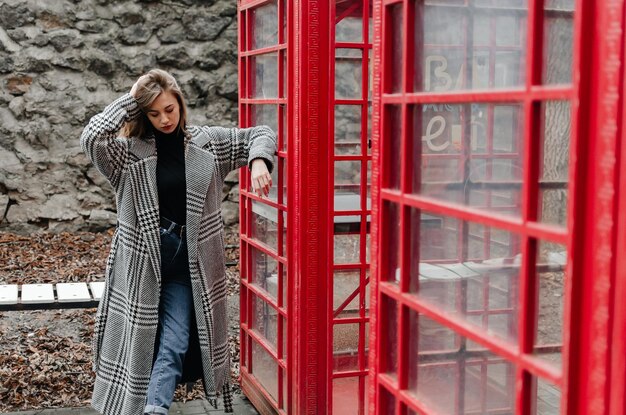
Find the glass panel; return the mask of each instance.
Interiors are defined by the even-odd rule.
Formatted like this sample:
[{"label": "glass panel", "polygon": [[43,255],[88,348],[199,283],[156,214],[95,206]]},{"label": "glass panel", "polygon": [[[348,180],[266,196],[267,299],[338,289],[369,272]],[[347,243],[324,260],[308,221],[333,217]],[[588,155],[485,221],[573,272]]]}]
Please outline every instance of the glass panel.
[{"label": "glass panel", "polygon": [[[282,151],[287,152],[288,150],[288,139],[289,135],[287,117],[287,107],[285,104],[281,104],[282,108],[282,118],[281,120],[283,128],[282,129],[283,136],[282,137]],[[285,199],[285,205],[286,203],[286,197]]]},{"label": "glass panel", "polygon": [[519,115],[519,107],[514,105],[494,105],[488,109],[493,109],[493,115],[494,119],[492,144],[490,149],[488,138],[486,135],[479,135],[478,139],[477,148],[486,152],[492,151],[493,153],[502,154],[512,153],[516,154],[521,146],[519,134],[516,130]]},{"label": "glass panel", "polygon": [[372,130],[371,132],[372,124],[372,107],[371,103],[368,103],[367,114],[367,145],[367,155],[371,155],[371,149],[372,143],[371,145]]},{"label": "glass panel", "polygon": [[535,388],[535,399],[531,413],[534,415],[557,415],[561,414],[560,408],[561,392],[558,387],[539,378],[532,377],[533,388]]},{"label": "glass panel", "polygon": [[[445,414],[488,413],[496,410],[500,413],[512,413],[515,397],[515,370],[512,364],[486,350],[476,351],[467,350],[467,339],[455,333],[451,330],[410,310],[409,315],[409,359],[408,376],[409,392],[435,412]],[[446,344],[443,339],[451,339]],[[424,318],[429,323],[425,325]]]},{"label": "glass panel", "polygon": [[[251,293],[249,293],[248,289],[245,285],[241,285],[240,292],[241,293],[240,306],[239,316],[242,324],[250,324],[248,320],[248,295],[254,295]],[[243,344],[242,347],[243,350]]]},{"label": "glass panel", "polygon": [[361,262],[359,257],[360,251],[359,247],[360,239],[360,234],[336,234],[334,237],[334,264],[356,264]]},{"label": "glass panel", "polygon": [[537,329],[535,353],[560,368],[562,363],[561,350],[562,343],[564,295],[565,283],[565,271],[567,259],[566,246],[538,240],[537,253],[537,279],[539,283],[538,296],[538,306]]},{"label": "glass panel", "polygon": [[267,291],[270,296],[275,299],[277,298],[277,281],[278,263],[275,259],[263,252],[249,245],[250,258],[252,266],[252,271],[251,282]]},{"label": "glass panel", "polygon": [[[370,210],[371,208],[371,195],[372,179],[371,181],[372,175],[372,167],[371,169],[372,164],[371,160],[368,160],[367,164],[366,189],[367,193],[366,197],[367,209]],[[368,222],[370,222],[370,218],[368,215]]]},{"label": "glass panel", "polygon": [[[419,248],[419,256],[411,253],[411,270],[418,270],[420,260],[427,262],[461,262],[459,246],[462,242],[461,236],[462,232],[459,221],[453,218],[429,213],[419,213],[421,211],[411,208],[410,225],[411,232],[410,247],[410,252],[416,253]],[[412,292],[417,291],[418,278],[412,274],[410,283]]]},{"label": "glass panel", "polygon": [[514,14],[495,15],[496,33],[495,39],[496,43],[496,46],[520,46],[522,41],[521,37],[520,18]]},{"label": "glass panel", "polygon": [[410,292],[416,292],[420,299],[438,307],[484,329],[489,334],[514,342],[517,337],[517,315],[516,308],[518,296],[517,282],[521,260],[519,237],[509,232],[481,225],[428,214],[420,214],[419,210],[411,209],[411,252],[419,248],[419,261],[416,255],[411,255],[410,268]]},{"label": "glass panel", "polygon": [[335,161],[334,187],[335,191],[334,202],[334,209],[337,211],[361,210],[360,194],[361,182],[361,161]]},{"label": "glass panel", "polygon": [[281,255],[286,258],[288,253],[287,248],[287,243],[288,237],[287,230],[288,222],[287,215],[288,215],[287,211],[281,211],[282,218],[282,230],[283,234],[282,239],[282,250]]},{"label": "glass panel", "polygon": [[274,167],[271,173],[270,173],[272,185],[270,187],[268,195],[263,197],[274,202],[278,203],[278,196],[279,174],[282,175],[284,174],[283,168],[283,164],[282,159],[278,159],[278,163],[274,162]]},{"label": "glass panel", "polygon": [[369,231],[366,235],[366,258],[365,260],[368,265],[370,262],[370,253],[371,239]]},{"label": "glass panel", "polygon": [[507,10],[511,6],[500,0],[494,8],[464,8],[442,7],[437,5],[415,6],[424,10],[416,16],[422,16],[423,21],[417,21],[415,29],[415,60],[416,68],[423,68],[415,71],[414,84],[415,91],[437,92],[457,90],[495,88],[507,88],[525,85],[526,31],[526,3],[513,6],[517,10]]},{"label": "glass panel", "polygon": [[[367,282],[365,284],[365,300],[364,298],[365,306],[365,312],[364,316],[367,317],[369,316],[370,296],[370,289],[369,278],[370,276],[369,267],[368,267],[365,272],[365,278]],[[365,347],[367,348],[369,343],[367,343],[367,336],[369,333],[369,325],[368,323],[365,327],[366,331],[366,340]]]},{"label": "glass panel", "polygon": [[288,14],[289,10],[288,9],[288,5],[289,1],[287,0],[282,0],[283,13],[282,14],[283,18],[282,25],[283,37],[282,35],[283,43],[286,43],[286,40],[288,36],[287,29],[287,23],[289,19]]},{"label": "glass panel", "polygon": [[548,84],[568,83],[572,82],[573,53],[574,32],[573,34],[575,1],[573,0],[546,0],[544,7],[544,54],[543,83]]},{"label": "glass panel", "polygon": [[251,302],[252,300],[252,329],[265,338],[275,351],[277,349],[277,312],[263,300],[255,295],[252,295]]},{"label": "glass panel", "polygon": [[414,123],[413,138],[414,153],[412,159],[413,181],[413,192],[419,193],[445,201],[466,205],[505,215],[519,216],[521,207],[521,192],[523,156],[523,110],[519,104],[432,104],[421,106],[411,106]]},{"label": "glass panel", "polygon": [[[545,7],[548,12],[555,11],[567,11],[571,12],[574,11],[575,5],[576,0],[545,0]],[[569,14],[564,14],[567,15]]]},{"label": "glass panel", "polygon": [[251,372],[262,385],[269,393],[273,399],[278,400],[278,365],[271,355],[261,346],[257,343],[253,341],[252,344],[252,370]]},{"label": "glass panel", "polygon": [[288,412],[288,382],[287,371],[284,369],[280,369],[280,370],[282,374],[282,384],[283,388],[282,395],[282,399],[283,399],[281,408]]},{"label": "glass panel", "polygon": [[337,324],[335,323],[333,327],[333,371],[337,372],[359,370],[358,360],[359,332],[359,324]]},{"label": "glass panel", "polygon": [[364,414],[369,414],[369,409],[370,403],[369,399],[370,381],[369,375],[365,375],[367,376],[364,376],[364,389],[365,393],[364,402]]},{"label": "glass panel", "polygon": [[248,26],[249,28],[248,21],[248,14],[244,12],[240,14],[241,19],[238,27],[239,33],[239,46],[241,51],[248,51]]},{"label": "glass panel", "polygon": [[381,385],[379,386],[380,402],[380,414],[395,414],[396,399],[394,395]]},{"label": "glass panel", "polygon": [[[282,197],[281,201],[282,205],[287,206],[288,203],[289,175],[287,170],[288,168],[287,160],[284,158],[280,158],[280,173],[282,176],[283,182],[282,193]],[[278,186],[278,182],[276,182],[275,186]],[[270,195],[271,197],[271,192]]]},{"label": "glass panel", "polygon": [[361,106],[355,105],[335,105],[335,154],[342,155],[360,155],[361,151],[361,125],[362,121]]},{"label": "glass panel", "polygon": [[250,63],[254,76],[254,85],[252,89],[253,94],[251,98],[257,98],[261,99],[266,98],[278,98],[278,62],[276,52],[267,54],[250,57]]},{"label": "glass panel", "polygon": [[384,59],[388,62],[389,77],[387,81],[391,83],[385,87],[385,91],[394,93],[402,91],[402,70],[404,42],[403,8],[402,4],[398,3],[387,7],[388,18],[387,22],[389,23],[391,37],[385,46],[390,49],[389,54],[390,59]]},{"label": "glass panel", "polygon": [[381,314],[381,341],[382,345],[381,354],[381,372],[389,374],[397,378],[398,360],[398,338],[397,309],[395,301],[386,295],[382,295]]},{"label": "glass panel", "polygon": [[282,298],[282,302],[281,306],[284,308],[288,309],[289,305],[287,300],[288,296],[288,289],[287,270],[287,266],[285,265],[281,265],[282,273],[282,281],[283,287]]},{"label": "glass panel", "polygon": [[289,354],[288,335],[288,329],[287,320],[286,318],[281,316],[282,328],[282,358],[285,362],[287,359]]},{"label": "glass panel", "polygon": [[363,36],[363,0],[335,0],[335,38],[336,42],[362,42]]},{"label": "glass panel", "polygon": [[383,246],[388,254],[383,261],[383,271],[382,280],[399,283],[401,274],[400,264],[399,260],[400,256],[400,239],[401,235],[400,222],[400,208],[397,204],[386,201],[383,201],[383,215],[382,219],[383,223]]},{"label": "glass panel", "polygon": [[276,105],[268,104],[262,104],[258,105],[252,105],[251,112],[251,117],[252,125],[256,126],[263,125],[268,125],[276,134],[278,131],[278,116],[277,109]]},{"label": "glass panel", "polygon": [[386,147],[384,163],[385,163],[383,173],[386,179],[383,186],[393,189],[400,189],[401,177],[401,161],[402,123],[402,107],[395,105],[389,105],[385,107],[385,118],[384,122],[385,133],[384,135],[387,139],[385,143]]},{"label": "glass panel", "polygon": [[286,98],[288,95],[288,73],[287,52],[285,51],[281,51],[280,56],[281,54],[281,59],[283,60],[282,69],[282,81],[283,79],[282,93],[281,98]]},{"label": "glass panel", "polygon": [[240,348],[240,356],[244,356],[241,362],[242,367],[248,368],[246,370],[250,371],[251,364],[250,355],[248,352],[248,348],[251,342],[249,333],[244,331],[243,330],[240,337],[241,341]]},{"label": "glass panel", "polygon": [[277,3],[275,0],[256,8],[251,11],[252,17],[252,49],[258,49],[278,44],[278,10]]},{"label": "glass panel", "polygon": [[251,232],[249,236],[265,244],[275,252],[278,253],[277,236],[278,211],[277,209],[260,202],[252,200]]},{"label": "glass panel", "polygon": [[366,50],[367,58],[368,83],[367,87],[368,93],[367,98],[371,103],[373,88],[373,59],[372,61],[373,55],[372,53],[369,49],[367,52]]},{"label": "glass panel", "polygon": [[359,403],[359,387],[358,377],[351,377],[347,378],[339,378],[333,379],[332,414],[351,415],[358,415],[359,413],[358,407]]},{"label": "glass panel", "polygon": [[362,64],[362,51],[358,49],[337,48],[336,50],[335,73],[335,98],[357,99],[361,99],[363,95],[362,88],[363,77]]},{"label": "glass panel", "polygon": [[339,308],[349,297],[354,297],[352,299],[335,318],[351,318],[359,316],[359,309],[360,297],[359,293],[360,281],[360,272],[357,268],[356,270],[334,270],[333,291],[333,310],[336,312]]},{"label": "glass panel", "polygon": [[568,184],[571,120],[571,107],[569,101],[550,101],[542,103],[541,113],[543,130],[542,135],[542,150],[539,180],[540,194],[539,201],[540,205],[539,212],[539,220],[543,222],[566,226],[567,220]]}]

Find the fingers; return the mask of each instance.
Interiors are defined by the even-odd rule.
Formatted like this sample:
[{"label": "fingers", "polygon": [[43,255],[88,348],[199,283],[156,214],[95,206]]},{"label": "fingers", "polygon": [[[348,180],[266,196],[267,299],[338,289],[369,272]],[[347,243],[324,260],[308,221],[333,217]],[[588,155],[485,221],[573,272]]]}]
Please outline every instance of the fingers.
[{"label": "fingers", "polygon": [[272,185],[272,181],[271,177],[268,173],[264,173],[257,177],[252,177],[252,183],[253,191],[255,191],[259,197],[268,196],[269,192]]},{"label": "fingers", "polygon": [[144,74],[145,75],[140,76],[137,80],[133,85],[130,92],[131,95],[136,98],[136,94],[138,90],[140,85],[148,79],[148,75]]}]

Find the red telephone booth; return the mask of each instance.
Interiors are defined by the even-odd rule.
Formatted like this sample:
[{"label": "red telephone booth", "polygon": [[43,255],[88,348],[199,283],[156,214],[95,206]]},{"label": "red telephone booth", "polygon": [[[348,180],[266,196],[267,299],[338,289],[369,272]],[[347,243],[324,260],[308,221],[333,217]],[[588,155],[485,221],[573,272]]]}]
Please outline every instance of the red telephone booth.
[{"label": "red telephone booth", "polygon": [[618,193],[623,200],[624,184],[618,180],[623,116],[624,1],[546,0],[384,0],[374,2],[374,62],[373,163],[372,336],[370,358],[372,370],[371,413],[413,415],[490,414],[624,414],[624,306],[614,302],[623,284],[624,268],[616,254],[623,251],[623,211],[618,211]]},{"label": "red telephone booth", "polygon": [[369,249],[371,144],[368,117],[370,110],[371,4],[365,0],[338,0],[331,2],[308,0],[239,0],[240,126],[267,124],[278,133],[279,150],[270,198],[259,198],[249,191],[248,177],[243,173],[240,187],[241,225],[241,378],[243,390],[261,413],[361,415],[367,413],[369,322]]}]

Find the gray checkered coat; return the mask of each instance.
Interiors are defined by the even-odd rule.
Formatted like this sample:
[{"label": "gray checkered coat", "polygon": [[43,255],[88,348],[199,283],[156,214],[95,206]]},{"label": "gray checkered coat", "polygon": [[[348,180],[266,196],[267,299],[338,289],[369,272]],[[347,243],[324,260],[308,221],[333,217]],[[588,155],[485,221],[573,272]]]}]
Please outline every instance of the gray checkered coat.
[{"label": "gray checkered coat", "polygon": [[[108,106],[103,112],[93,116],[81,135],[81,146],[94,165],[110,182],[116,193],[118,224],[112,243],[106,271],[106,288],[98,308],[93,339],[93,361],[96,377],[91,406],[105,415],[142,415],[152,366],[158,321],[159,298],[161,281],[160,262],[159,211],[156,178],[157,155],[154,138],[130,139],[118,138],[117,133],[125,122],[141,115],[136,100],[127,93]],[[257,158],[268,160],[271,168],[276,148],[275,134],[269,127],[261,126],[247,129],[212,127],[189,127],[191,137],[186,156],[187,214],[189,261],[200,353],[204,387],[207,398],[215,407],[217,393],[223,391],[226,410],[231,406],[229,389],[230,363],[227,336],[227,316],[223,229],[221,217],[222,183],[227,174]]]}]

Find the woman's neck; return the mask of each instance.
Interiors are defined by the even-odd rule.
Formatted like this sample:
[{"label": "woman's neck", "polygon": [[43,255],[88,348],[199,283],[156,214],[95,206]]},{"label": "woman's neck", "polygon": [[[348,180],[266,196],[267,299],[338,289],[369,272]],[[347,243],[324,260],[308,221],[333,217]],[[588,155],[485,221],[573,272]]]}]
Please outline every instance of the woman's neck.
[{"label": "woman's neck", "polygon": [[153,128],[153,131],[156,137],[159,138],[172,139],[181,137],[183,134],[181,129],[177,127],[175,130],[169,133],[162,132],[158,130],[155,128]]}]

